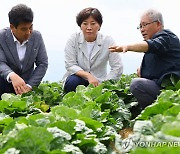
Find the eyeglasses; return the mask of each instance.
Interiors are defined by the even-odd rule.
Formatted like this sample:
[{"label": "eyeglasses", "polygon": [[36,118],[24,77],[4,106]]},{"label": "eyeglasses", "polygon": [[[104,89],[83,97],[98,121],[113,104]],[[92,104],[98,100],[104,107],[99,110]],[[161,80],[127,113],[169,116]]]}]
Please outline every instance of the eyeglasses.
[{"label": "eyeglasses", "polygon": [[141,23],[137,28],[138,30],[146,27],[146,26],[155,22],[159,22],[157,21],[152,21],[154,22],[145,23],[141,25]]}]

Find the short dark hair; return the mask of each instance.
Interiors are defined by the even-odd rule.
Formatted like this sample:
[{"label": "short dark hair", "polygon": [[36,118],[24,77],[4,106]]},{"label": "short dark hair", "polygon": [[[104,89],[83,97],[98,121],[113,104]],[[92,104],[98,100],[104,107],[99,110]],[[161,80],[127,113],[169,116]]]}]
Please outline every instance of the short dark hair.
[{"label": "short dark hair", "polygon": [[97,8],[87,7],[89,8],[86,8],[80,11],[76,17],[76,21],[79,27],[81,27],[82,22],[88,18],[90,16],[92,16],[101,27],[103,21],[102,17],[103,18],[101,13],[100,12]]},{"label": "short dark hair", "polygon": [[26,22],[24,23],[29,22],[33,22],[33,11],[27,6],[23,4],[19,4],[13,7],[12,8],[8,14],[9,18],[10,25],[11,23],[13,26],[17,28],[17,26],[21,23]]}]

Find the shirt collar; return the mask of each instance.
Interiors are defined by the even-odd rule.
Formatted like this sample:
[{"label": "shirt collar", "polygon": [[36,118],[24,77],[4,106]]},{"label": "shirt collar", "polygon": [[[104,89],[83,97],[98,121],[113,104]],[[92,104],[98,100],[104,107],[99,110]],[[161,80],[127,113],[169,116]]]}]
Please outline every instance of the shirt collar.
[{"label": "shirt collar", "polygon": [[[13,38],[14,42],[18,42],[20,45],[20,43],[14,35],[12,31],[11,29],[11,31]],[[21,45],[23,45],[29,41],[27,40],[25,41],[23,41]]]}]

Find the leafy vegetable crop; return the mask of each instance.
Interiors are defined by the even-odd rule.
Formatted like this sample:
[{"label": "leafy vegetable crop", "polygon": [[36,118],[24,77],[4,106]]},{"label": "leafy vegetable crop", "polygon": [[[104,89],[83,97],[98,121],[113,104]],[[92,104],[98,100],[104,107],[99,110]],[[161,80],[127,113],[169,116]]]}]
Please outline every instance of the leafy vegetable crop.
[{"label": "leafy vegetable crop", "polygon": [[[112,80],[103,82],[102,84],[97,87],[90,85],[88,87],[78,86],[76,92],[72,92],[65,94],[61,82],[43,82],[38,87],[34,87],[32,91],[26,94],[21,95],[7,94],[3,94],[0,103],[0,153],[11,154],[63,154],[67,153],[80,154],[94,154],[98,153],[103,154],[123,153],[127,152],[136,153],[140,153],[144,152],[144,147],[136,144],[140,141],[150,141],[154,142],[161,141],[161,142],[166,141],[180,142],[180,136],[179,132],[180,128],[180,100],[179,81],[173,77],[169,78],[170,82],[166,79],[163,83],[165,88],[154,103],[148,107],[135,119],[130,121],[131,115],[130,108],[137,104],[136,100],[130,92],[129,89],[131,81],[134,77],[138,77],[134,74],[129,75],[123,75],[119,81]],[[155,151],[162,154],[165,150],[174,152],[178,152],[179,148],[165,146],[161,149],[156,147],[146,149],[150,153]],[[119,132],[124,129],[133,131],[129,136],[125,138]],[[168,84],[173,82],[173,84]]]}]

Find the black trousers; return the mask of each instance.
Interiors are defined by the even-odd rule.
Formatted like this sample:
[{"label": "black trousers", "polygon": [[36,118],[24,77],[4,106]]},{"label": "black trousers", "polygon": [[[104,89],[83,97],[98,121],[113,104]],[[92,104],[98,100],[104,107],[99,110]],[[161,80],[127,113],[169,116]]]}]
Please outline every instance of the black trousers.
[{"label": "black trousers", "polygon": [[72,75],[68,77],[67,77],[64,87],[65,92],[67,93],[72,91],[76,91],[76,87],[79,85],[81,85],[88,86],[89,84],[90,83],[86,80],[76,75]]},{"label": "black trousers", "polygon": [[157,97],[160,93],[161,87],[158,85],[157,85],[155,81],[143,78],[136,78],[134,79],[133,79],[130,86],[130,90],[139,103],[139,105],[144,109],[146,106],[150,105],[155,101]]},{"label": "black trousers", "polygon": [[14,89],[12,85],[12,83],[6,82],[8,81],[3,79],[5,78],[0,77],[0,101],[1,99],[1,95],[4,93],[15,93]]},{"label": "black trousers", "polygon": [[161,87],[155,83],[155,81],[143,78],[136,78],[134,79],[133,79],[130,86],[130,90],[134,96],[137,100],[139,104],[138,105],[131,108],[130,110],[132,114],[132,119],[134,119],[137,115],[141,113],[142,110],[149,105],[151,105],[157,98],[157,97],[160,93]]}]

